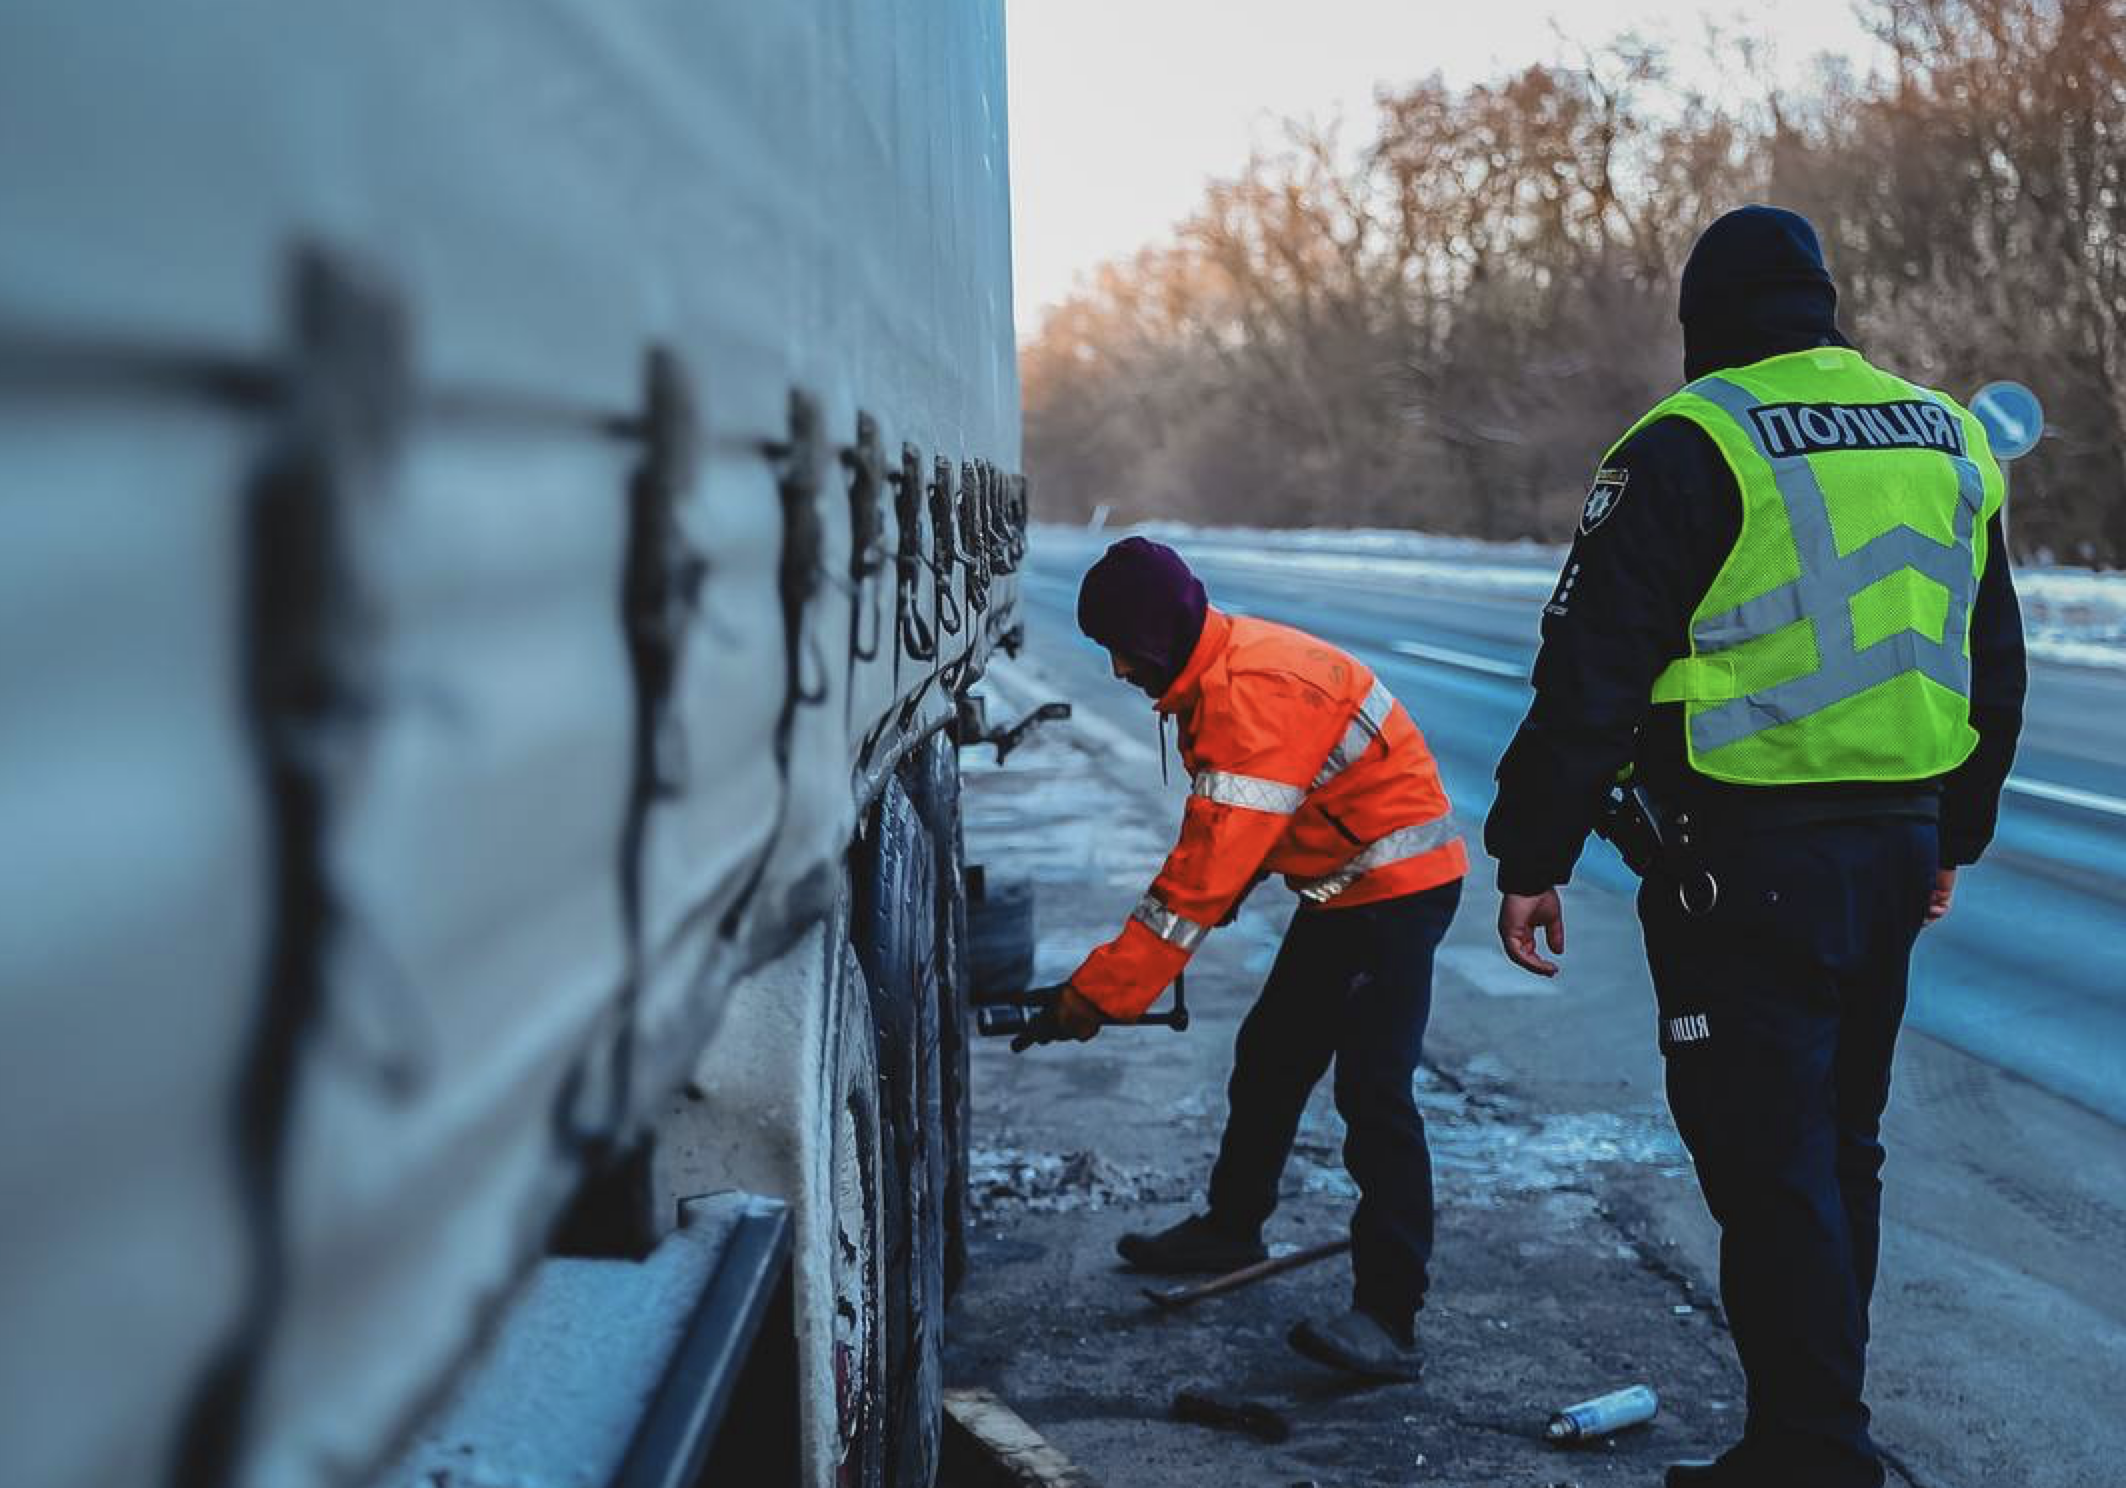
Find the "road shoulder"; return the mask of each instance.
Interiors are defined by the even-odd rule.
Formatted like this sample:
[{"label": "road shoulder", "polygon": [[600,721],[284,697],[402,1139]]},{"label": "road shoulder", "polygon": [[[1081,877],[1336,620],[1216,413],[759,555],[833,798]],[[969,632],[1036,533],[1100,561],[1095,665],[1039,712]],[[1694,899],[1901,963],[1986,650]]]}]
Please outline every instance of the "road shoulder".
[{"label": "road shoulder", "polygon": [[[1565,976],[1551,984],[1518,974],[1496,952],[1489,894],[1475,884],[1442,951],[1420,1098],[1434,1149],[1441,1217],[1433,1296],[1422,1321],[1430,1363],[1419,1387],[1351,1388],[1287,1349],[1288,1325],[1344,1306],[1349,1266],[1339,1258],[1169,1316],[1146,1301],[1111,1249],[1124,1230],[1154,1228],[1197,1206],[1221,1125],[1233,1035],[1273,954],[1289,901],[1265,888],[1233,927],[1213,935],[1191,969],[1192,1030],[1111,1030],[1092,1044],[1011,1056],[994,1043],[976,1049],[975,1266],[952,1317],[948,1378],[992,1389],[1102,1483],[1652,1483],[1667,1458],[1719,1448],[1739,1430],[1742,1389],[1714,1291],[1717,1240],[1667,1116],[1637,926],[1627,898],[1595,888],[1568,890],[1573,942]],[[2102,1482],[2126,1449],[2104,1382],[2126,1377],[2126,1308],[2118,1273],[2126,1160],[2118,1127],[1921,1035],[1907,1033],[1890,1111],[1885,1258],[1873,1357],[1878,1433],[1910,1481],[1924,1486],[2010,1482],[2055,1488]],[[1051,730],[999,772],[975,764],[968,779],[970,859],[1037,880],[1040,980],[1060,979],[1089,946],[1113,934],[1167,848],[1180,803],[1151,760],[1097,725]],[[1322,1090],[1308,1112],[1269,1240],[1293,1248],[1341,1236],[1353,1193],[1338,1160],[1339,1126]],[[1560,1452],[1539,1439],[1552,1409],[1640,1381],[1663,1398],[1657,1422],[1590,1451]],[[1292,1438],[1279,1446],[1167,1419],[1172,1395],[1184,1388],[1272,1406],[1292,1422]],[[1037,668],[999,677],[999,696],[1015,703],[1069,689]]]}]

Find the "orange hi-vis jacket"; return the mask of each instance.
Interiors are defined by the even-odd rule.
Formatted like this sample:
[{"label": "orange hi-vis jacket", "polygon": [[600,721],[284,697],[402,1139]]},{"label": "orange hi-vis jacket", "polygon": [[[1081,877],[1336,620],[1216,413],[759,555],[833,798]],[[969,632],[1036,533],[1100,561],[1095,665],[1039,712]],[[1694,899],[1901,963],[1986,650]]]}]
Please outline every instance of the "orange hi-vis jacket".
[{"label": "orange hi-vis jacket", "polygon": [[1193,779],[1178,843],[1118,937],[1093,951],[1069,981],[1109,1017],[1127,1021],[1144,1012],[1181,970],[1210,927],[1218,924],[1264,872],[1282,873],[1311,910],[1354,906],[1416,892],[1464,877],[1468,860],[1433,758],[1412,718],[1361,663],[1339,649],[1293,628],[1212,610],[1186,666],[1156,707],[1178,719],[1180,754]]}]

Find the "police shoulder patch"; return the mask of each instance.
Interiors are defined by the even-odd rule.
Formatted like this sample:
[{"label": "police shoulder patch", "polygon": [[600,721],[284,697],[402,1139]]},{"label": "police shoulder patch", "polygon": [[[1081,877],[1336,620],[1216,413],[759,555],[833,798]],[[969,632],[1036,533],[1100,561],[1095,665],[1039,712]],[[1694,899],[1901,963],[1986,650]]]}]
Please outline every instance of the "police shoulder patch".
[{"label": "police shoulder patch", "polygon": [[1606,467],[1599,470],[1587,495],[1578,527],[1579,534],[1589,534],[1613,513],[1620,501],[1629,476],[1628,469]]}]

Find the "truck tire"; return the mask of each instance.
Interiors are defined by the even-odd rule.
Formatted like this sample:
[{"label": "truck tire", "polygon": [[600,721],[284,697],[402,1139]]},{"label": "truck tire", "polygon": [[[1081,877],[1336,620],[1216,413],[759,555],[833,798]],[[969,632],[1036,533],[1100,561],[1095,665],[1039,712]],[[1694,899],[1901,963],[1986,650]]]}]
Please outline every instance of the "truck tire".
[{"label": "truck tire", "polygon": [[971,1042],[974,1035],[967,918],[962,876],[963,846],[956,812],[950,833],[939,849],[940,924],[946,935],[939,998],[942,1059],[941,1080],[947,1147],[946,1180],[943,1198],[944,1288],[947,1301],[955,1294],[967,1271],[969,1234],[968,1182],[972,1135]]},{"label": "truck tire", "polygon": [[885,1259],[884,1212],[894,1177],[882,1114],[876,1033],[863,974],[857,961],[844,953],[835,998],[839,1013],[832,1055],[832,1134],[827,1175],[831,1237],[827,1248],[833,1311],[832,1371],[838,1454],[835,1482],[843,1488],[886,1488],[889,1461],[886,1362],[886,1316],[890,1311]]},{"label": "truck tire", "polygon": [[935,847],[939,942],[938,967],[941,1092],[947,1150],[943,1199],[945,1296],[949,1302],[966,1274],[969,1236],[968,1175],[972,1144],[971,1095],[972,994],[958,747],[942,730],[909,762],[909,791]]},{"label": "truck tire", "polygon": [[[724,1009],[730,1035],[714,1040],[658,1121],[647,1164],[647,1201],[653,1213],[674,1214],[686,1198],[730,1189],[785,1198],[793,1208],[794,1372],[786,1383],[794,1398],[801,1481],[813,1488],[888,1488],[892,1434],[887,1367],[888,1325],[897,1297],[887,1272],[886,1211],[899,1182],[888,1131],[871,992],[855,943],[857,888],[853,880],[832,913],[782,956],[732,983]],[[718,1452],[742,1452],[744,1441],[781,1429],[780,1421],[733,1417],[724,1428],[736,1444]]]},{"label": "truck tire", "polygon": [[888,1488],[930,1488],[936,1473],[942,1421],[942,1341],[944,1305],[944,1191],[948,1168],[942,1099],[938,936],[935,845],[906,790],[897,779],[883,792],[858,876],[853,940],[870,985],[878,1051],[886,1297],[890,1303],[883,1320],[890,1451]]}]

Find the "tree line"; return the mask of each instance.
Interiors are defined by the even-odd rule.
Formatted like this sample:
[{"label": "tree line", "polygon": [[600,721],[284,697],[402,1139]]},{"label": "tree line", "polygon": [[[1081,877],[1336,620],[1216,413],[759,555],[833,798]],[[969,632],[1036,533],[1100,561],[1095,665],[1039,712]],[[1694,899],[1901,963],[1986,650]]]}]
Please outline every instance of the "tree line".
[{"label": "tree line", "polygon": [[1889,58],[1866,76],[1831,58],[1798,90],[1766,83],[1763,43],[1743,35],[1714,39],[1725,87],[1686,88],[1663,50],[1629,37],[1586,49],[1579,59],[1456,89],[1435,78],[1379,92],[1370,137],[1353,149],[1331,130],[1290,126],[1286,144],[1214,184],[1170,239],[1103,267],[1047,315],[1021,356],[1037,515],[1069,521],[1107,504],[1120,521],[1153,516],[1274,526],[1381,525],[1496,538],[1567,536],[1599,456],[1635,417],[1682,380],[1675,281],[1694,237],[1722,211],[1753,200],[1793,207],[1815,222],[1841,293],[1840,326],[1873,359],[1966,400],[1981,382],[2010,377],[2038,390],[2047,407],[2047,438],[2013,470],[2012,544],[2024,559],[2126,564],[2126,0],[1866,0],[1860,10]]}]

